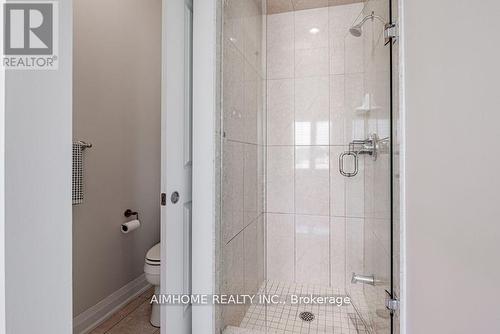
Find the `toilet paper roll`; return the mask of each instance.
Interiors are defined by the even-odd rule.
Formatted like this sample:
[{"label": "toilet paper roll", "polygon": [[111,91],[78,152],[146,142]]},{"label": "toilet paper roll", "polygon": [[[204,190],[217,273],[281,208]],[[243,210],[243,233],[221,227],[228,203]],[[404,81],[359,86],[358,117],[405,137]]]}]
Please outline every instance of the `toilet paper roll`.
[{"label": "toilet paper roll", "polygon": [[141,224],[139,220],[133,220],[131,221],[130,221],[121,225],[121,229],[122,233],[127,234],[139,228]]}]

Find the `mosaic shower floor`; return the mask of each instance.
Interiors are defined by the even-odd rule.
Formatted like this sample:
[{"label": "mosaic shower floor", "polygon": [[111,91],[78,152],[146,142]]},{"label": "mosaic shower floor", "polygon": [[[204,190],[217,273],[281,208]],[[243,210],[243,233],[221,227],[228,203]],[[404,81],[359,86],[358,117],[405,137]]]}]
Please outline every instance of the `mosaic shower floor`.
[{"label": "mosaic shower floor", "polygon": [[[240,326],[242,329],[273,334],[369,334],[352,305],[336,306],[338,305],[315,305],[297,304],[285,303],[287,304],[270,305],[264,306],[255,304],[250,306],[244,317]],[[298,295],[302,296],[307,295],[314,295],[329,296],[336,295],[343,296],[342,290],[334,288],[281,282],[277,281],[267,281],[267,290],[265,282],[259,290],[259,294],[278,295],[283,296]],[[314,315],[314,319],[310,321],[301,320],[300,315],[303,312],[310,312]],[[306,315],[305,319],[311,319]]]}]

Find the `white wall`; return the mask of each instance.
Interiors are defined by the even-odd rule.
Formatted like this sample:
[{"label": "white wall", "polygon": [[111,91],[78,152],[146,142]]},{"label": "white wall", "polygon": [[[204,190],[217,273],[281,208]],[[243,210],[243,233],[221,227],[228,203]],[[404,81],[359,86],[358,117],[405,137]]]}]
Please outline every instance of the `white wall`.
[{"label": "white wall", "polygon": [[7,333],[67,334],[72,332],[72,298],[71,294],[72,276],[71,244],[72,232],[71,205],[71,144],[72,104],[71,100],[72,42],[72,0],[59,1],[60,25],[60,62],[58,71],[12,71],[6,73],[6,119],[5,147],[6,151],[5,178],[5,215],[6,313]]},{"label": "white wall", "polygon": [[407,334],[434,333],[495,333],[500,331],[500,316],[498,311],[500,272],[499,260],[500,248],[499,192],[500,151],[497,146],[500,141],[500,111],[498,103],[500,46],[498,42],[500,2],[493,0],[476,1],[454,0],[422,0],[418,1],[405,1],[404,27],[406,72],[406,153],[407,299]]}]

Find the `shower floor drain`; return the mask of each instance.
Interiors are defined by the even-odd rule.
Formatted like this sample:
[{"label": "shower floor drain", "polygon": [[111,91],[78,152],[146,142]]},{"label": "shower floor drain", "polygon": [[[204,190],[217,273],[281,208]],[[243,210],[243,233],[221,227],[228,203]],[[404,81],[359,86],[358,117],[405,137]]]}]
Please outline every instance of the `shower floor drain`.
[{"label": "shower floor drain", "polygon": [[314,314],[306,311],[307,312],[302,312],[299,314],[299,318],[304,321],[306,322],[310,322],[314,320],[315,318]]}]

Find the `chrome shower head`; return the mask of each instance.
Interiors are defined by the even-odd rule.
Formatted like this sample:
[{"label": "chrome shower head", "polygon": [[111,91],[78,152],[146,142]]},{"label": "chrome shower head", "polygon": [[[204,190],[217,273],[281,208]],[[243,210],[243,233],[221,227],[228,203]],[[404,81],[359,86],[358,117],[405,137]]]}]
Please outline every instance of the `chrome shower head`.
[{"label": "chrome shower head", "polygon": [[349,29],[349,32],[355,37],[360,37],[362,34],[362,29],[360,25],[355,25]]},{"label": "chrome shower head", "polygon": [[354,36],[355,37],[360,37],[362,34],[362,27],[365,23],[367,21],[371,19],[372,20],[376,19],[380,21],[384,24],[386,24],[386,22],[382,17],[378,16],[373,12],[371,14],[366,16],[357,24],[353,26],[349,29],[350,34]]}]

